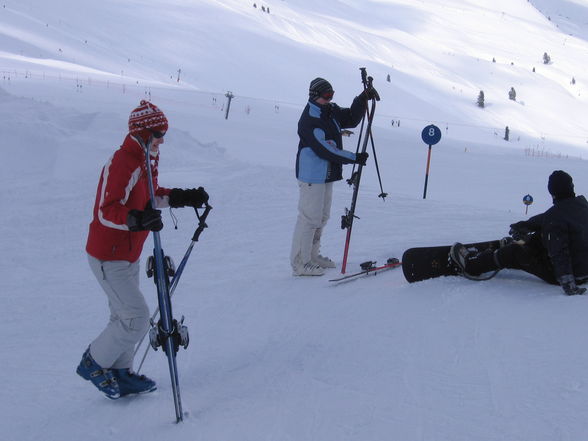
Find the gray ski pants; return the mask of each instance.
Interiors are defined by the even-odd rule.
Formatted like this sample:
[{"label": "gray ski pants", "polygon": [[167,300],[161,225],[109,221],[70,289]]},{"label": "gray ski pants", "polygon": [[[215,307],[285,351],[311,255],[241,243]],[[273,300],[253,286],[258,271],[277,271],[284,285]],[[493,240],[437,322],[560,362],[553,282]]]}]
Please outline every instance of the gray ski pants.
[{"label": "gray ski pants", "polygon": [[333,186],[332,182],[321,184],[311,184],[298,181],[299,192],[298,215],[296,225],[294,230],[290,255],[290,261],[293,268],[298,264],[304,264],[309,262],[319,254],[322,231],[330,216],[332,200]]},{"label": "gray ski pants", "polygon": [[110,310],[110,321],[102,332],[90,345],[90,354],[101,367],[117,369],[132,368],[135,344],[142,338],[149,325],[149,309],[139,288],[139,260],[133,263],[126,261],[101,261],[88,255],[89,264],[100,285],[106,294]]}]

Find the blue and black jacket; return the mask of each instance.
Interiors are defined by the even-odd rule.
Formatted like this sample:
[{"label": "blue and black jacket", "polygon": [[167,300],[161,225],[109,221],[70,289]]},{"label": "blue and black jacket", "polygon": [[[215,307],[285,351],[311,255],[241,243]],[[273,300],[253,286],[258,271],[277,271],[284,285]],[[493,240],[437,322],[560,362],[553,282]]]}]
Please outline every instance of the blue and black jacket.
[{"label": "blue and black jacket", "polygon": [[350,108],[341,108],[333,102],[322,106],[313,101],[308,102],[298,122],[298,134],[300,139],[296,163],[296,176],[298,180],[308,183],[324,183],[342,180],[342,165],[356,162],[356,154],[343,149],[341,129],[356,127],[361,120],[366,108],[366,100],[358,96],[354,100]]}]

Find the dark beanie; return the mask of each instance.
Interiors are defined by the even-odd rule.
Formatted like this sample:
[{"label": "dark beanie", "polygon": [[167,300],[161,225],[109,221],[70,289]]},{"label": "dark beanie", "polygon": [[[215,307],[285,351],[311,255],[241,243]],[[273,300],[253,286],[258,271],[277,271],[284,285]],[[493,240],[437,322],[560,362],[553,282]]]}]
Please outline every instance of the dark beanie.
[{"label": "dark beanie", "polygon": [[329,92],[333,92],[333,89],[331,85],[328,81],[324,79],[319,77],[311,81],[309,88],[309,99],[315,100],[325,93]]},{"label": "dark beanie", "polygon": [[556,170],[550,175],[548,183],[548,191],[552,196],[554,200],[559,200],[569,198],[575,196],[574,189],[573,181],[571,176],[565,172],[561,170]]}]

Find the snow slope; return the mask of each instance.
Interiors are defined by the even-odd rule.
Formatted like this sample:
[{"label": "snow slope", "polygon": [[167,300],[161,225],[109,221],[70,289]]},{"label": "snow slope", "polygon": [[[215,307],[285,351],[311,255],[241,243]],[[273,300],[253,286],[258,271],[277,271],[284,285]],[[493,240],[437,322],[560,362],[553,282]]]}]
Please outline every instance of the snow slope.
[{"label": "snow slope", "polygon": [[[287,255],[296,215],[297,191],[293,168],[297,138],[295,128],[310,79],[322,75],[334,83],[337,103],[346,106],[361,88],[358,67],[366,66],[382,96],[373,133],[388,200],[382,203],[372,161],[365,172],[351,244],[349,271],[363,261],[398,256],[408,247],[495,238],[506,235],[510,223],[526,217],[522,197],[529,193],[535,198],[529,216],[551,206],[545,185],[550,171],[563,168],[574,177],[578,194],[587,192],[585,123],[587,46],[585,0],[411,1],[395,0],[271,1],[269,14],[238,0],[90,2],[5,1],[0,10],[0,130],[4,143],[0,172],[1,235],[0,286],[3,297],[0,349],[6,378],[0,400],[1,440],[276,440],[582,440],[587,432],[588,374],[586,298],[566,298],[558,289],[516,271],[504,271],[485,284],[452,277],[408,285],[399,270],[334,287],[327,281],[338,269],[321,278],[291,278]],[[158,392],[111,403],[73,373],[82,352],[107,319],[107,305],[86,263],[84,247],[99,170],[124,137],[128,112],[143,98],[150,98],[165,111],[172,124],[161,153],[160,182],[169,187],[205,186],[215,207],[178,287],[174,303],[176,315],[185,315],[191,336],[190,347],[178,355],[186,421],[175,426],[167,366],[161,352],[150,353],[143,371],[158,382]],[[188,210],[176,210],[178,230],[166,211],[162,239],[166,252],[179,262],[195,229],[195,215]],[[336,186],[331,219],[324,238],[324,253],[340,262],[345,237],[337,225],[352,192],[343,182]],[[433,149],[427,200],[421,199],[427,150],[419,131],[430,122],[442,128],[443,138]],[[141,285],[152,309],[157,305],[154,285],[145,278]],[[228,121],[223,117],[227,90],[236,93]],[[479,89],[486,92],[487,108],[474,106]],[[515,86],[518,102],[508,101],[507,91]],[[511,142],[502,140],[505,125],[511,128]],[[544,51],[551,55],[551,65],[541,64]],[[345,148],[355,149],[356,134]]]}]

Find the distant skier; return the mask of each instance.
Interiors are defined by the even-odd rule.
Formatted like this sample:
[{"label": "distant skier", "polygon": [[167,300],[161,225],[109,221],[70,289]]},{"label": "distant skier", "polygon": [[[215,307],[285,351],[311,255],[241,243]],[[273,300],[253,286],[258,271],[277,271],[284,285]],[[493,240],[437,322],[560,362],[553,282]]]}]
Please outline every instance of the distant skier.
[{"label": "distant skier", "polygon": [[90,381],[109,398],[115,399],[128,394],[150,392],[156,389],[156,383],[145,376],[134,374],[132,368],[135,344],[142,338],[149,325],[149,310],[139,286],[139,260],[144,243],[150,231],[160,231],[163,227],[160,209],[151,209],[146,168],[145,146],[150,144],[150,155],[153,169],[153,181],[157,207],[199,207],[209,199],[203,188],[183,190],[159,187],[157,181],[157,167],[159,159],[159,149],[168,128],[168,122],[163,112],[153,104],[144,100],[131,112],[128,124],[129,131],[121,146],[112,156],[102,170],[98,186],[86,247],[90,267],[107,296],[110,313],[109,323],[99,336],[93,340],[85,352],[76,372],[83,378]]},{"label": "distant skier", "polygon": [[299,190],[298,216],[293,236],[290,260],[294,276],[319,276],[324,274],[326,268],[334,268],[335,264],[331,259],[320,254],[320,242],[322,232],[330,216],[332,197],[332,186],[334,182],[342,179],[342,165],[355,163],[364,165],[368,157],[367,153],[354,153],[343,149],[341,129],[357,127],[366,110],[367,100],[376,95],[374,88],[365,90],[354,99],[350,108],[341,108],[332,101],[334,91],[330,83],[322,78],[316,78],[310,82],[309,93],[309,100],[298,122],[299,143],[296,161],[296,174]]},{"label": "distant skier", "polygon": [[544,213],[532,217],[526,221],[521,221],[511,225],[510,234],[515,241],[523,241],[523,244],[514,242],[494,251],[488,250],[478,253],[470,253],[465,246],[459,243],[454,244],[450,252],[451,258],[466,274],[476,276],[483,273],[503,268],[519,269],[534,275],[551,284],[559,284],[567,295],[583,294],[587,289],[576,286],[588,281],[588,202],[584,196],[575,196],[572,177],[564,171],[556,170],[549,176],[548,189],[553,198],[553,206]]}]

